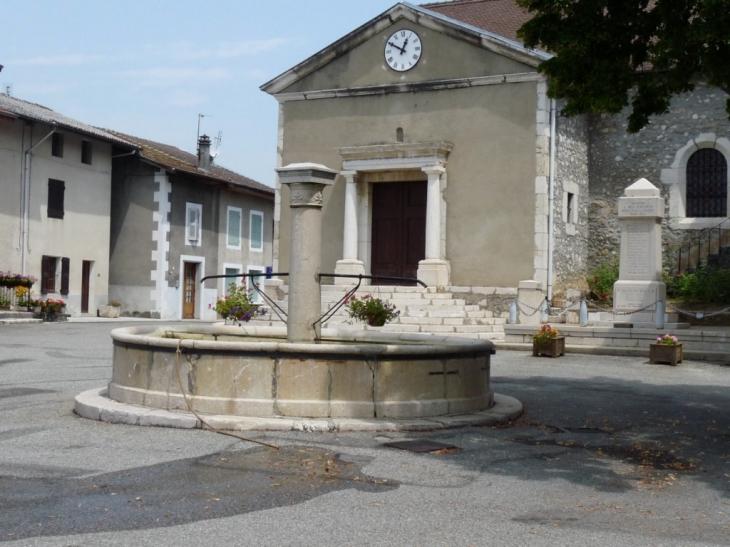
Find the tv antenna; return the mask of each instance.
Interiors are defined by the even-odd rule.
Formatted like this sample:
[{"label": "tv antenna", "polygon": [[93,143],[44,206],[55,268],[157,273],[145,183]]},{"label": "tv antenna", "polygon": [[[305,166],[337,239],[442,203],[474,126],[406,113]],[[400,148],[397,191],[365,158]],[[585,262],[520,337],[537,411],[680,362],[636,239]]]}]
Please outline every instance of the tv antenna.
[{"label": "tv antenna", "polygon": [[217,136],[214,139],[214,145],[211,151],[211,158],[215,158],[219,155],[222,137],[222,132],[220,129]]},{"label": "tv antenna", "polygon": [[200,121],[204,118],[210,118],[214,117],[210,114],[198,114],[198,136],[194,142],[198,142],[200,139]]}]

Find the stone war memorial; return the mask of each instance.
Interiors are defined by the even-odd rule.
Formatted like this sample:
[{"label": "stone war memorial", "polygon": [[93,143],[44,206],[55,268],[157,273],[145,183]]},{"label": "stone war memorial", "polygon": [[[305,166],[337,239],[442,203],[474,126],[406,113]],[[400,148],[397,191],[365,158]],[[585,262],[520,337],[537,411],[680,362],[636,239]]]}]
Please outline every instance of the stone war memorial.
[{"label": "stone war memorial", "polygon": [[647,180],[642,178],[627,188],[624,196],[618,199],[618,212],[621,234],[620,250],[619,279],[614,285],[613,298],[613,313],[636,312],[623,317],[628,322],[656,324],[657,301],[666,301],[666,286],[662,279],[661,221],[664,215],[665,201],[660,196],[660,191]]}]

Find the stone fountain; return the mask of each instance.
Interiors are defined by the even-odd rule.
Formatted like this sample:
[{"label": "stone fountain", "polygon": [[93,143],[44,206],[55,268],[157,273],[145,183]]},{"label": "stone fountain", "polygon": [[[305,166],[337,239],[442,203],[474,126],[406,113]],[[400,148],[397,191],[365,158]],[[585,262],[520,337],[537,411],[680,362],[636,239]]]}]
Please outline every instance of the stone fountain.
[{"label": "stone fountain", "polygon": [[113,330],[113,377],[107,389],[92,390],[77,396],[76,412],[85,417],[145,425],[178,425],[182,427],[200,427],[200,421],[186,410],[206,416],[206,425],[229,429],[419,429],[501,421],[521,414],[521,404],[512,398],[493,394],[490,384],[490,356],[494,351],[491,341],[423,334],[405,334],[320,328],[321,294],[319,279],[322,194],[338,173],[317,164],[294,164],[278,170],[280,181],[290,187],[290,206],[292,210],[289,309],[286,328],[218,325],[206,326],[146,326]]}]

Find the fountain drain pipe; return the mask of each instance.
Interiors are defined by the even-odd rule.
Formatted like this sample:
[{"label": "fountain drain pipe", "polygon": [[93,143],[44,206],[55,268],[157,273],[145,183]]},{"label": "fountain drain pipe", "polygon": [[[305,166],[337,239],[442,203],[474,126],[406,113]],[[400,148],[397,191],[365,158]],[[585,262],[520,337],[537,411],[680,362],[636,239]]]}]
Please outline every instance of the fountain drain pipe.
[{"label": "fountain drain pipe", "polygon": [[550,145],[549,168],[549,186],[548,235],[548,256],[547,279],[547,299],[552,302],[553,283],[554,239],[554,194],[555,172],[556,134],[556,100],[551,98],[550,107],[551,111],[550,124]]}]

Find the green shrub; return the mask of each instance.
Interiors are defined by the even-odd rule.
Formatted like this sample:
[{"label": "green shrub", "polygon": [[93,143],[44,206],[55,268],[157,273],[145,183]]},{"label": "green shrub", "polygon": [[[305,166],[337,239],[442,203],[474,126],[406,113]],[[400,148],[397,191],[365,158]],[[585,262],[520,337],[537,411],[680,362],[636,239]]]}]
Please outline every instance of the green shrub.
[{"label": "green shrub", "polygon": [[612,298],[613,290],[613,286],[619,277],[619,261],[615,259],[609,262],[605,262],[595,270],[586,278],[590,291],[600,300],[606,300]]},{"label": "green shrub", "polygon": [[707,266],[702,266],[694,272],[676,275],[668,275],[664,277],[667,284],[667,293],[669,297],[686,301],[720,303],[730,303],[730,270]]}]

